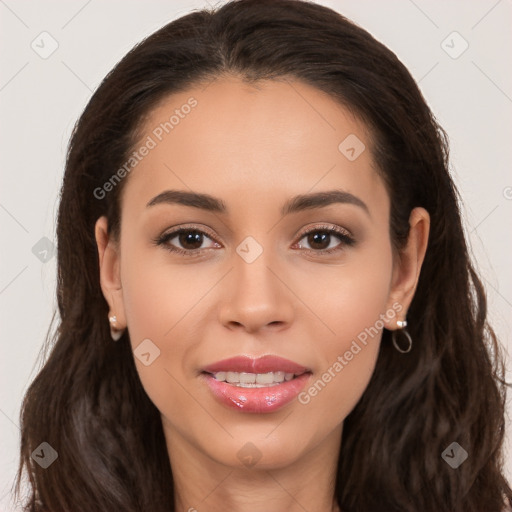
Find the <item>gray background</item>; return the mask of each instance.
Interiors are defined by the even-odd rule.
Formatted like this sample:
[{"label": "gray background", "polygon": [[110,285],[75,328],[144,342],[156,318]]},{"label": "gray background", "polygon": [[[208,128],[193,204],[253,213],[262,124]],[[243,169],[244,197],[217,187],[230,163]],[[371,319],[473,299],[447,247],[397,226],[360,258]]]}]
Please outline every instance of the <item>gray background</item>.
[{"label": "gray background", "polygon": [[[18,417],[22,396],[39,367],[37,357],[55,306],[55,258],[51,250],[55,239],[55,218],[66,147],[73,126],[93,91],[111,68],[134,44],[167,22],[207,3],[203,1],[70,1],[58,0],[37,2],[0,0],[0,142],[0,224],[1,228],[0,261],[1,374],[0,403],[0,509],[7,511],[19,510],[7,501],[16,466],[19,438]],[[468,240],[489,294],[490,318],[507,351],[511,354],[512,275],[511,271],[512,145],[511,0],[434,1],[420,0],[332,0],[317,2],[331,7],[357,22],[394,51],[415,77],[433,111],[450,136],[453,172],[465,203],[463,212]],[[507,438],[507,475],[512,481],[511,433]],[[52,44],[58,44],[56,51],[45,59],[39,55],[52,49]],[[510,364],[506,379],[512,379]],[[510,415],[512,401],[509,396],[508,410]]]}]

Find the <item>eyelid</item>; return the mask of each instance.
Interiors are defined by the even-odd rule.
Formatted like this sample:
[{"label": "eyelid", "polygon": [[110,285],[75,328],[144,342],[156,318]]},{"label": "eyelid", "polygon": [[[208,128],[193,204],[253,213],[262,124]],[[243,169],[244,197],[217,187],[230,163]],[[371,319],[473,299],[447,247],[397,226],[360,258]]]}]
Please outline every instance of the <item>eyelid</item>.
[{"label": "eyelid", "polygon": [[209,228],[203,225],[189,224],[185,224],[183,225],[179,225],[175,227],[170,228],[162,233],[158,238],[166,237],[168,235],[174,235],[178,234],[182,231],[196,231],[203,234],[207,235],[213,241],[219,243],[216,238],[216,236],[213,231]]},{"label": "eyelid", "polygon": [[208,237],[217,242],[216,236],[211,229],[203,225],[189,224],[180,225],[169,228],[166,229],[162,234],[157,236],[156,240],[161,239],[170,235],[174,235],[178,234],[182,231],[196,231],[200,233],[208,235]]},{"label": "eyelid", "polygon": [[345,235],[346,237],[353,238],[353,236],[349,230],[340,226],[331,225],[327,224],[316,224],[308,226],[299,232],[298,237],[302,238],[306,235],[312,232],[321,231],[327,231],[331,233],[337,233],[341,235]]}]

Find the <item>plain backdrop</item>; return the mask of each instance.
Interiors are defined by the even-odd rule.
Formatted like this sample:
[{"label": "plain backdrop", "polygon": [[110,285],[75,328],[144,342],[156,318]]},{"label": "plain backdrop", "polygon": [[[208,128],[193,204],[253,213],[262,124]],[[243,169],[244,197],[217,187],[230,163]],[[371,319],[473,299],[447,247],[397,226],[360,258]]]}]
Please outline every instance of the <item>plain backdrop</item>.
[{"label": "plain backdrop", "polygon": [[[73,126],[96,87],[111,68],[137,42],[166,23],[194,9],[215,5],[201,0],[176,1],[48,0],[38,2],[0,0],[0,171],[0,262],[1,374],[0,405],[0,507],[3,512],[18,510],[8,499],[17,464],[19,437],[19,410],[23,394],[39,368],[38,355],[55,307],[56,260],[51,250],[55,241],[55,218],[67,144]],[[508,0],[435,1],[419,0],[321,0],[325,4],[355,21],[395,52],[413,74],[434,113],[450,136],[453,174],[465,203],[463,212],[468,240],[488,291],[491,320],[507,352],[512,355],[511,329],[512,295],[511,249],[512,185],[512,75],[510,66],[512,45],[512,2]],[[508,427],[506,472],[512,481],[511,433]],[[512,381],[509,356],[507,380]],[[507,406],[510,417],[511,398]]]}]

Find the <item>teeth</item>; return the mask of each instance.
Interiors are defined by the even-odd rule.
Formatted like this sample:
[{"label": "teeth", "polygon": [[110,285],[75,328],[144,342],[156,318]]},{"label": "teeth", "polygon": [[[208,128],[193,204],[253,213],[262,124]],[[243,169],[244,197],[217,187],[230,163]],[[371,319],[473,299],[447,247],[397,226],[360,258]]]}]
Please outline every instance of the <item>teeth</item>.
[{"label": "teeth", "polygon": [[256,374],[250,373],[246,373],[243,372],[239,373],[239,382],[242,384],[253,384],[257,381],[257,377]]},{"label": "teeth", "polygon": [[256,377],[256,383],[261,384],[272,384],[274,381],[274,376],[273,372],[268,372],[270,373],[261,374],[257,374]]},{"label": "teeth", "polygon": [[[281,371],[277,371],[279,372],[274,372],[274,381],[279,382],[283,382],[285,379],[285,373]],[[293,379],[293,374],[291,374],[292,376]]]},{"label": "teeth", "polygon": [[226,381],[226,372],[218,372],[215,374],[215,378],[220,381]]},{"label": "teeth", "polygon": [[239,382],[239,373],[235,372],[227,372],[226,374],[226,378],[225,380],[229,383],[234,383]]},{"label": "teeth", "polygon": [[256,388],[273,386],[283,382],[292,380],[295,376],[293,373],[287,373],[280,371],[257,374],[253,373],[224,371],[213,373],[214,378],[219,381],[223,381],[241,387],[249,387]]}]

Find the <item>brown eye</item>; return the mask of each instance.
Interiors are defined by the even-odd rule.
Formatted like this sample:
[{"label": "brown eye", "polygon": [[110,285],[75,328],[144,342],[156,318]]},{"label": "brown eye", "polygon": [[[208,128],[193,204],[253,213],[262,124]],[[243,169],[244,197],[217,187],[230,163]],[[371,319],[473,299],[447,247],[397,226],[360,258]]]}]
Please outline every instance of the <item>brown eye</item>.
[{"label": "brown eye", "polygon": [[[189,228],[180,228],[167,233],[153,241],[158,245],[162,245],[170,251],[189,256],[194,256],[202,253],[203,249],[207,249],[221,246],[208,235],[201,230]],[[211,242],[209,246],[203,246],[207,241]]]},{"label": "brown eye", "polygon": [[318,231],[308,234],[306,238],[309,244],[313,249],[323,250],[328,248],[331,240],[331,234],[323,231]]},{"label": "brown eye", "polygon": [[176,237],[183,248],[192,250],[200,248],[203,242],[203,234],[199,232],[195,231],[191,231],[187,232],[182,232]]},{"label": "brown eye", "polygon": [[[299,242],[299,246],[307,251],[322,254],[327,254],[341,250],[347,246],[351,246],[355,244],[355,241],[347,231],[340,228],[332,227],[322,227],[313,229],[303,234]],[[305,243],[301,241],[305,239]]]}]

